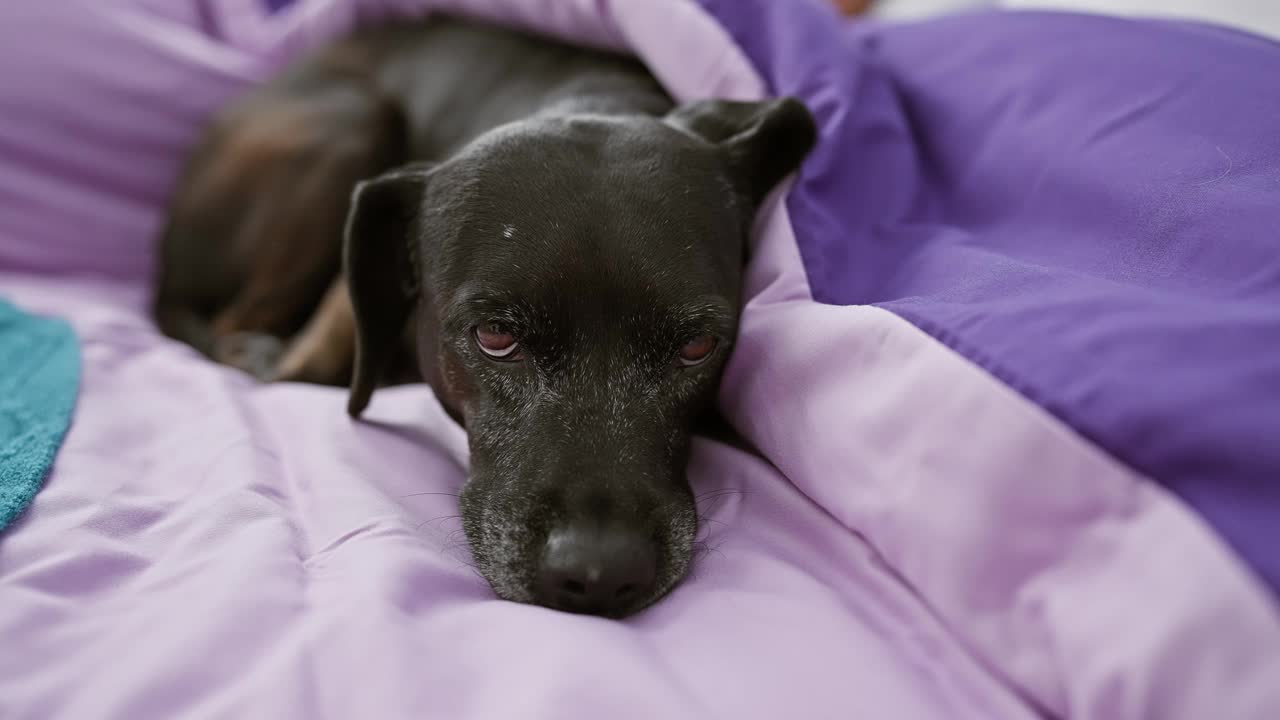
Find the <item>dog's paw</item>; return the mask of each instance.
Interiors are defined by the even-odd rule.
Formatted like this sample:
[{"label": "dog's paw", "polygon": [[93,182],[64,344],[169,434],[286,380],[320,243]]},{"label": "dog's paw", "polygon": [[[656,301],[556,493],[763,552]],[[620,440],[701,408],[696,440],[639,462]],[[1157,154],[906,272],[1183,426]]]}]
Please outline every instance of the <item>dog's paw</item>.
[{"label": "dog's paw", "polygon": [[238,332],[217,338],[214,345],[214,359],[218,362],[241,370],[264,382],[275,379],[277,366],[284,351],[284,344],[278,339],[268,334],[252,332]]}]

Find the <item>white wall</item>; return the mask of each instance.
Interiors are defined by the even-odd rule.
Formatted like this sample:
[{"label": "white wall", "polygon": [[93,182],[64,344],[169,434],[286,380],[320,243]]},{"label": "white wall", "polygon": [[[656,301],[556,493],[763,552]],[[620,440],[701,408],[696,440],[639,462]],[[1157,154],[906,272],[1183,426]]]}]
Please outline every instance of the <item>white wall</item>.
[{"label": "white wall", "polygon": [[880,0],[873,6],[872,15],[888,19],[913,19],[945,12],[997,6],[1013,9],[1054,9],[1122,15],[1179,18],[1212,22],[1245,30],[1280,40],[1280,0]]}]

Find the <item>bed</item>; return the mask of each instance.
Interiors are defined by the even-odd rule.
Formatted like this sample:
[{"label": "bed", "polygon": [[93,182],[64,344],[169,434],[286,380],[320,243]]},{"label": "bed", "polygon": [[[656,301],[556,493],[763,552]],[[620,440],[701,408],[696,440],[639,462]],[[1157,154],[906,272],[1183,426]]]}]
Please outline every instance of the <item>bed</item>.
[{"label": "bed", "polygon": [[[0,9],[0,297],[34,318],[59,318],[73,331],[80,363],[63,374],[68,430],[41,490],[0,537],[0,717],[10,720],[183,718],[576,719],[598,718],[1269,719],[1280,717],[1280,92],[1280,44],[1244,33],[1194,24],[1048,13],[974,13],[916,23],[842,22],[819,0],[7,0]],[[719,405],[757,453],[699,439],[689,470],[703,520],[694,574],[660,605],[623,622],[576,616],[499,601],[469,566],[453,498],[466,473],[466,436],[421,386],[380,391],[364,424],[348,419],[340,389],[257,383],[159,335],[147,313],[155,231],[182,156],[211,110],[302,51],[361,22],[439,11],[458,12],[640,55],[676,98],[796,95],[816,114],[821,144],[799,174],[766,205],[753,238],[741,340],[726,374]]]}]

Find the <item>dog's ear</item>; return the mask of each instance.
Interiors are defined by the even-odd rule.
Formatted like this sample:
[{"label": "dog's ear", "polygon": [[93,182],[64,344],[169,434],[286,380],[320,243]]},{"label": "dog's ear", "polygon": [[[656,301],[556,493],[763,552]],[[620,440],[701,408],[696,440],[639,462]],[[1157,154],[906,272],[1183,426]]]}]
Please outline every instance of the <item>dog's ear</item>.
[{"label": "dog's ear", "polygon": [[421,236],[419,219],[430,174],[430,166],[418,164],[400,168],[358,184],[354,191],[345,233],[344,262],[356,326],[356,352],[347,412],[356,418],[363,412],[398,348],[406,325],[420,294],[418,252]]},{"label": "dog's ear", "polygon": [[667,122],[717,145],[723,150],[739,188],[755,207],[785,177],[797,169],[816,142],[817,134],[815,122],[805,105],[794,98],[785,97],[761,102],[714,100],[700,101],[680,106],[666,116]]}]

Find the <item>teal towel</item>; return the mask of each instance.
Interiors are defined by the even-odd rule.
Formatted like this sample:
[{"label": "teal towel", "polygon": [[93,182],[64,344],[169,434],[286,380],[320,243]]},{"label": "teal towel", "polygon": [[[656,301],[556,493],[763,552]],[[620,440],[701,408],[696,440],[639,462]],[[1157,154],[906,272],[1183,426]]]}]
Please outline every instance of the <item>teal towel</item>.
[{"label": "teal towel", "polygon": [[68,428],[79,387],[80,357],[77,340],[71,328],[63,321],[29,315],[0,299],[0,530],[4,529],[24,511],[43,484]]}]

